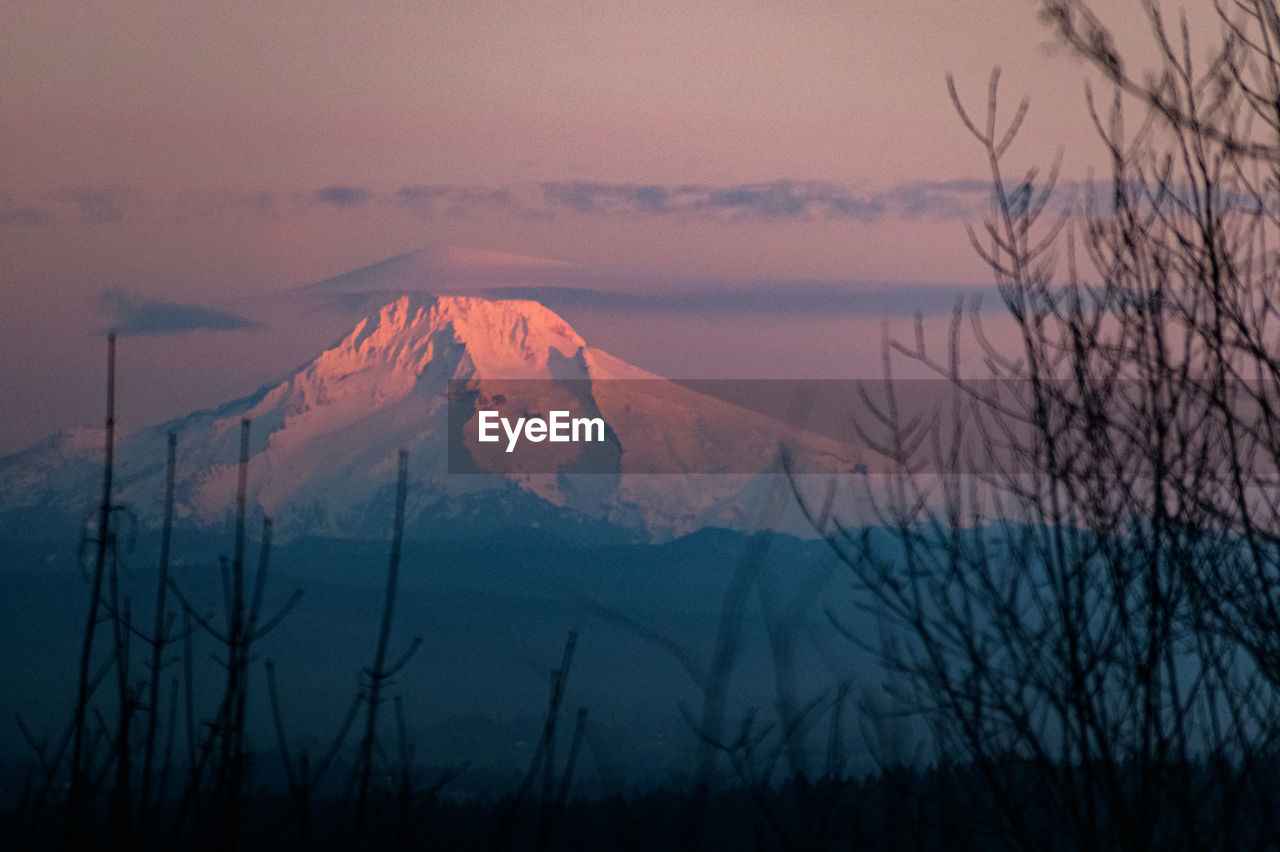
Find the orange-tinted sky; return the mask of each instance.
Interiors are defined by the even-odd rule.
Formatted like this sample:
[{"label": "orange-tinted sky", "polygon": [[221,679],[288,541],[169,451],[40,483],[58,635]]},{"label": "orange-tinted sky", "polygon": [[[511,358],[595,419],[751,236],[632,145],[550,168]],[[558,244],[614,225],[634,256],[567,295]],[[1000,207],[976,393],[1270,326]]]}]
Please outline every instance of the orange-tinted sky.
[{"label": "orange-tinted sky", "polygon": [[[982,204],[983,158],[950,107],[943,76],[952,71],[966,99],[981,108],[990,67],[1001,64],[1009,103],[1030,92],[1033,106],[1016,160],[1022,166],[1046,162],[1065,145],[1067,175],[1081,178],[1096,150],[1082,110],[1085,66],[1056,50],[1028,0],[709,2],[705,0],[494,2],[42,2],[0,3],[0,396],[18,402],[0,417],[0,451],[37,436],[54,424],[92,418],[85,389],[97,376],[94,335],[111,321],[102,293],[210,305],[290,288],[424,246],[471,246],[687,280],[986,281],[962,227]],[[1113,20],[1121,34],[1143,32],[1135,4]]]}]

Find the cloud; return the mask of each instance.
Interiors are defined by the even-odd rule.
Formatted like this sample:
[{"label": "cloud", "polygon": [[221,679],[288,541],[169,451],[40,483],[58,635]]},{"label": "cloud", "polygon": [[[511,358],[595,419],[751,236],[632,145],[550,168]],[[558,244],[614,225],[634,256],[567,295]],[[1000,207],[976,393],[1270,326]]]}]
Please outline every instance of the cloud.
[{"label": "cloud", "polygon": [[403,254],[309,285],[303,289],[343,300],[345,307],[367,308],[366,296],[387,301],[393,294],[414,292],[426,294],[534,300],[556,310],[579,310],[618,315],[633,312],[705,316],[799,316],[804,317],[950,315],[961,302],[968,309],[998,310],[1003,303],[994,285],[963,282],[928,283],[855,280],[729,278],[667,273],[649,274],[603,266],[562,263],[535,258],[459,248],[429,248]]},{"label": "cloud", "polygon": [[975,179],[908,182],[877,191],[861,192],[833,182],[780,179],[771,181],[722,185],[690,184],[623,183],[585,180],[548,181],[535,184],[488,185],[406,184],[387,192],[350,184],[321,187],[306,197],[311,203],[349,208],[375,203],[424,219],[498,213],[527,218],[544,218],[562,214],[595,217],[665,217],[733,222],[750,221],[768,222],[842,220],[871,223],[889,220],[965,219],[977,216],[991,193],[988,182]]},{"label": "cloud", "polygon": [[765,219],[782,219],[808,217],[810,210],[810,201],[821,200],[821,195],[830,194],[823,192],[816,200],[788,181],[776,181],[768,184],[738,186],[725,189],[713,189],[707,192],[700,206],[734,211]]},{"label": "cloud", "polygon": [[458,186],[446,185],[408,185],[400,187],[392,194],[392,201],[396,206],[421,218],[431,218],[440,213],[451,216],[462,216],[485,210],[499,210],[516,211],[518,207],[512,190],[508,188],[479,186]]},{"label": "cloud", "polygon": [[141,194],[127,187],[113,186],[81,186],[66,189],[59,193],[58,198],[73,205],[80,219],[85,222],[95,224],[120,222],[128,215],[144,208],[147,204]]},{"label": "cloud", "polygon": [[973,217],[991,196],[991,186],[990,182],[975,180],[955,180],[951,181],[916,182],[899,184],[881,195],[886,208],[896,210],[902,218],[909,220],[930,219],[957,219]]},{"label": "cloud", "polygon": [[647,210],[651,212],[665,212],[668,191],[661,187],[639,187],[628,184],[611,184],[587,181],[544,182],[541,186],[543,203],[550,210],[560,209],[582,214],[616,214]]},{"label": "cloud", "polygon": [[10,206],[6,204],[0,203],[0,228],[14,227],[21,228],[37,227],[52,224],[55,220],[51,213],[43,209],[32,206]]},{"label": "cloud", "polygon": [[[980,216],[991,198],[987,180],[907,181],[881,189],[864,190],[829,181],[781,179],[725,184],[619,182],[571,180],[502,184],[406,184],[387,189],[354,183],[332,184],[284,195],[267,188],[255,190],[191,190],[175,195],[166,209],[184,219],[238,216],[264,222],[318,208],[394,210],[421,219],[494,215],[540,219],[562,216],[609,218],[666,218],[697,221],[781,223],[819,221],[846,221],[862,223],[967,220]],[[71,206],[80,221],[98,223],[123,221],[148,206],[144,197],[132,189],[117,186],[79,187],[62,190],[54,198]],[[0,197],[0,227],[44,225],[55,221],[53,214],[29,203],[6,205]],[[1075,186],[1066,181],[1059,188],[1060,205],[1070,196]]]},{"label": "cloud", "polygon": [[260,324],[234,313],[214,309],[199,305],[170,302],[137,297],[120,290],[106,290],[100,297],[101,306],[114,316],[114,331],[123,336],[138,336],[182,333],[198,330],[244,330],[260,327]]},{"label": "cloud", "polygon": [[642,212],[655,214],[664,212],[671,193],[664,187],[656,185],[647,185],[637,187],[632,190],[632,196],[637,207]]},{"label": "cloud", "polygon": [[870,223],[890,219],[951,219],[972,217],[980,210],[980,203],[989,196],[989,184],[976,180],[904,183],[879,192],[860,192],[832,182],[783,180],[729,185],[689,185],[621,184],[585,181],[554,181],[541,184],[543,202],[549,212],[559,211],[582,215],[627,215],[767,221],[848,220]]},{"label": "cloud", "polygon": [[[961,301],[970,305],[977,296],[996,296],[990,287],[921,283],[866,284],[801,281],[754,282],[728,287],[721,283],[687,281],[681,290],[658,290],[649,285],[624,292],[586,287],[534,286],[503,286],[484,289],[483,294],[495,298],[530,299],[544,303],[553,309],[574,308],[603,312],[642,311],[704,315],[748,315],[759,314],[822,317],[836,315],[914,316],[950,314]],[[987,309],[998,307],[999,298],[987,298],[982,303]],[[626,283],[634,287],[638,283],[631,277]]]},{"label": "cloud", "polygon": [[320,188],[314,192],[314,200],[321,204],[345,208],[354,208],[363,205],[373,196],[369,189],[362,187],[339,185],[333,185]]},{"label": "cloud", "polygon": [[242,216],[259,221],[273,221],[278,219],[280,214],[280,201],[270,190],[262,189],[254,191],[224,190],[208,191],[187,191],[178,196],[170,207],[179,219],[224,218]]},{"label": "cloud", "polygon": [[439,187],[426,185],[403,186],[394,193],[393,200],[400,207],[422,218],[432,218],[436,212],[436,199],[447,193],[447,187]]}]

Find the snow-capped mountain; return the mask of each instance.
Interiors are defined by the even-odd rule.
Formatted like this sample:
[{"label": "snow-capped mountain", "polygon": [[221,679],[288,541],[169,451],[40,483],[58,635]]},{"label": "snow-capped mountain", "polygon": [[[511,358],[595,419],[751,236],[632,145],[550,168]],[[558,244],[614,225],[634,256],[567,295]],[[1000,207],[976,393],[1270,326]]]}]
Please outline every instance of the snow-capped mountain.
[{"label": "snow-capped mountain", "polygon": [[[399,449],[410,452],[409,524],[424,529],[483,529],[499,524],[517,528],[553,523],[603,524],[651,540],[663,540],[712,525],[752,531],[760,526],[794,526],[797,518],[767,507],[785,487],[780,478],[740,472],[774,470],[780,439],[814,465],[845,473],[861,462],[830,441],[786,430],[778,422],[664,380],[589,346],[561,317],[536,302],[413,295],[399,297],[359,322],[346,336],[294,373],[239,400],[121,438],[117,448],[115,501],[131,508],[143,524],[157,525],[161,517],[167,433],[178,433],[176,510],[179,520],[206,528],[223,524],[234,504],[241,421],[251,421],[249,496],[256,513],[273,517],[278,536],[319,535],[358,538],[386,536]],[[611,454],[603,472],[458,475],[449,473],[449,381],[479,383],[491,380],[553,380],[581,387],[589,405],[607,424]],[[0,460],[0,514],[53,507],[71,517],[91,513],[99,490],[102,431],[81,427]],[[686,475],[720,470],[739,471],[716,476]],[[672,471],[652,476],[628,471]],[[643,385],[643,395],[625,390]]]}]

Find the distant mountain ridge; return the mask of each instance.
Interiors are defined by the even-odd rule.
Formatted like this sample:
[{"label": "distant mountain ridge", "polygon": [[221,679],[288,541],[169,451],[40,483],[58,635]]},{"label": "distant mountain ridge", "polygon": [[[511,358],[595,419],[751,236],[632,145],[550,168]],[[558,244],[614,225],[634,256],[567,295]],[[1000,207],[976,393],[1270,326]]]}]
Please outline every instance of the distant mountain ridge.
[{"label": "distant mountain ridge", "polygon": [[[655,470],[700,471],[722,458],[761,472],[771,469],[780,427],[766,418],[661,379],[590,346],[563,318],[535,301],[407,294],[387,303],[298,370],[240,399],[120,438],[117,449],[115,501],[131,508],[143,525],[156,526],[161,518],[166,434],[179,433],[176,511],[179,521],[208,529],[225,523],[235,499],[240,421],[251,420],[250,502],[256,515],[271,515],[280,537],[384,538],[391,511],[397,452],[407,448],[412,462],[407,522],[412,530],[467,529],[481,536],[486,528],[555,528],[570,536],[615,528],[620,536],[663,541],[711,526],[754,531],[779,487],[778,476],[637,476],[618,471],[601,474],[523,474],[460,476],[447,473],[447,382],[496,379],[574,380],[584,383],[618,443],[622,462],[642,459]],[[100,485],[102,431],[79,427],[0,460],[0,519],[22,517],[47,509],[75,519],[93,510]],[[607,390],[617,379],[656,382],[662,391],[640,403]],[[798,450],[831,458],[833,473],[852,469],[835,444],[810,436]],[[782,521],[774,511],[768,524],[799,532],[795,512]]]}]

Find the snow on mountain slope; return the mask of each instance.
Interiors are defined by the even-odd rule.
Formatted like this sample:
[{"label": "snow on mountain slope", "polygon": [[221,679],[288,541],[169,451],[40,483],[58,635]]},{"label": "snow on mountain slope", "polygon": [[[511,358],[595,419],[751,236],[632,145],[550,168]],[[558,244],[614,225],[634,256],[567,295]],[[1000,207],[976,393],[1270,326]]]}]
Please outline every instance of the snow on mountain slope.
[{"label": "snow on mountain slope", "polygon": [[[624,471],[769,470],[784,430],[774,421],[661,379],[589,346],[563,319],[537,302],[456,297],[403,296],[360,321],[349,334],[293,374],[242,399],[122,438],[118,447],[116,501],[128,505],[145,524],[157,524],[161,516],[166,434],[179,433],[177,511],[179,518],[205,527],[223,523],[235,501],[240,422],[251,420],[250,498],[256,512],[271,516],[281,537],[311,534],[357,538],[385,536],[390,515],[397,451],[410,450],[412,478],[408,508],[409,523],[443,522],[477,504],[517,525],[537,526],[536,507],[615,525],[659,541],[709,526],[755,529],[780,479],[746,474],[711,476],[633,474]],[[621,449],[617,470],[610,474],[557,474],[451,475],[448,471],[448,381],[496,379],[583,380]],[[0,460],[0,512],[53,505],[72,516],[88,513],[96,501],[102,433],[82,428]],[[830,457],[833,471],[849,471],[851,463],[830,441],[792,435],[800,452]]]}]

